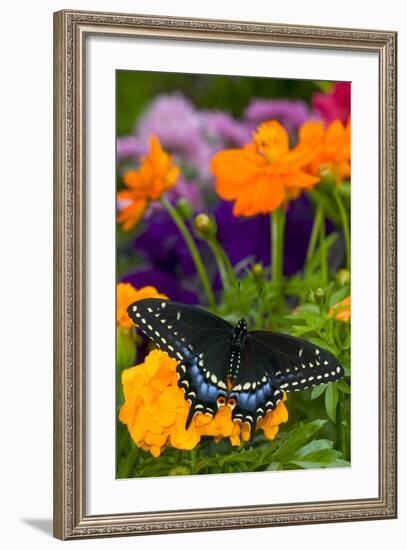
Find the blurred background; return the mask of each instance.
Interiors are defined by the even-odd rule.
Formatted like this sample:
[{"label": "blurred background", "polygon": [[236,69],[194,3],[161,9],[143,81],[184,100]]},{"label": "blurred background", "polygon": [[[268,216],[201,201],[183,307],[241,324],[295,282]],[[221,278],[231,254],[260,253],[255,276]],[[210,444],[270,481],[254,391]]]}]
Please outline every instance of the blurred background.
[{"label": "blurred background", "polygon": [[[307,120],[322,120],[328,123],[337,117],[346,123],[350,110],[350,84],[262,78],[123,71],[118,71],[116,93],[117,131],[117,188],[122,189],[122,176],[125,171],[138,167],[142,156],[146,154],[150,135],[155,133],[165,150],[172,154],[181,171],[176,187],[167,194],[174,207],[181,198],[186,200],[193,213],[208,212],[215,218],[218,228],[218,238],[234,266],[241,264],[242,269],[256,262],[266,265],[270,265],[270,242],[269,217],[260,215],[251,218],[233,217],[231,204],[220,199],[214,192],[214,181],[209,171],[209,163],[212,156],[221,149],[239,147],[250,141],[253,130],[262,122],[273,118],[279,120],[289,133],[292,144],[296,142],[297,128]],[[174,224],[158,203],[152,203],[147,213],[133,231],[124,233],[118,226],[118,239],[117,272],[118,280],[130,282],[136,287],[152,284],[172,299],[190,303],[198,303],[201,297],[194,267],[183,239]],[[302,269],[313,221],[313,212],[308,198],[304,195],[289,204],[287,215],[284,266],[285,274],[290,275]],[[204,257],[215,290],[219,288],[213,257],[207,246],[197,242]],[[340,238],[331,259],[342,257]],[[333,228],[328,222],[327,232]],[[335,211],[330,217],[335,222]]]}]

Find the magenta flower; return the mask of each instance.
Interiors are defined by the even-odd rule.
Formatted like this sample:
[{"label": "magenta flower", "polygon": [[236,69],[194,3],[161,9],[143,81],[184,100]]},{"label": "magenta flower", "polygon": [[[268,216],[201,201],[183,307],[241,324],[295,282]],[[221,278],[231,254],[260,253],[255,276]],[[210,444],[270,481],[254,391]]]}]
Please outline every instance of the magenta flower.
[{"label": "magenta flower", "polygon": [[331,91],[327,93],[319,92],[314,94],[312,101],[313,108],[324,121],[328,124],[334,120],[337,119],[341,120],[344,124],[346,124],[350,115],[351,86],[351,82],[336,82]]}]

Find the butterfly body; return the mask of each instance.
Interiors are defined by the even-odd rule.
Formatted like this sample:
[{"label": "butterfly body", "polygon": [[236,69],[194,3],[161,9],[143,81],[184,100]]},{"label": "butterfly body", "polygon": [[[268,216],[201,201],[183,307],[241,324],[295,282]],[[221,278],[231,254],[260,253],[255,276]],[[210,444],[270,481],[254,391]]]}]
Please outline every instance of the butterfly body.
[{"label": "butterfly body", "polygon": [[233,330],[231,341],[231,350],[229,358],[227,376],[232,381],[237,379],[242,360],[242,353],[244,348],[245,342],[247,335],[247,325],[245,320],[241,319]]},{"label": "butterfly body", "polygon": [[253,438],[256,423],[277,407],[285,392],[298,391],[320,384],[336,381],[344,375],[344,369],[332,354],[304,340],[284,334],[265,331],[248,331],[246,322],[243,318],[234,326],[221,318],[198,307],[151,298],[138,301],[128,307],[128,314],[141,331],[161,349],[177,361],[178,384],[190,405],[185,427],[188,428],[194,416],[199,413],[214,415],[221,407],[229,407],[234,421],[248,423]]}]

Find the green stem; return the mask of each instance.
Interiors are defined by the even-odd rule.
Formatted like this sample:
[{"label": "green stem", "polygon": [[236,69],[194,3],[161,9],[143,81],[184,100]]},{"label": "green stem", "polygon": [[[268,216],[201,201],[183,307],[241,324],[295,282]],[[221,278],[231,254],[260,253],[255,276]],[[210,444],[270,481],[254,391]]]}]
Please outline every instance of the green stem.
[{"label": "green stem", "polygon": [[328,269],[327,252],[325,238],[326,237],[325,230],[325,216],[323,208],[320,204],[317,209],[321,210],[322,221],[320,225],[319,238],[320,236],[320,262],[321,276],[322,286],[327,286],[328,282]]},{"label": "green stem", "polygon": [[221,279],[222,283],[224,289],[229,286],[229,275],[226,267],[224,261],[224,259],[219,249],[217,241],[214,239],[208,239],[207,242],[212,251],[216,261]]},{"label": "green stem", "polygon": [[349,435],[349,426],[350,418],[348,412],[348,395],[344,394],[343,392],[339,392],[339,399],[338,432],[339,436],[338,447],[342,453],[344,460],[350,460]]},{"label": "green stem", "polygon": [[194,447],[191,451],[190,455],[191,461],[191,473],[194,474],[196,473],[196,464],[197,452],[195,448]]},{"label": "green stem", "polygon": [[338,409],[337,422],[338,444],[338,448],[342,453],[344,459],[346,459],[346,430],[344,424],[345,420],[344,409],[344,394],[339,390]]},{"label": "green stem", "polygon": [[235,281],[235,273],[232,265],[226,253],[222,247],[216,239],[216,244],[218,248],[220,254],[226,267],[229,277],[231,281]]},{"label": "green stem", "polygon": [[271,271],[272,281],[277,290],[278,294],[281,294],[283,283],[283,262],[284,240],[285,218],[285,212],[283,208],[278,208],[271,213],[271,262],[272,260]]},{"label": "green stem", "polygon": [[334,192],[334,196],[337,204],[341,219],[343,228],[345,242],[346,256],[346,268],[350,270],[350,253],[351,249],[350,234],[350,228],[348,215],[345,207],[338,191],[337,187],[335,187]]},{"label": "green stem", "polygon": [[209,282],[209,279],[198,250],[192,237],[184,222],[176,210],[163,195],[160,200],[181,233],[186,243],[200,278],[207,297],[209,306],[213,309],[216,309],[216,304],[213,292]]},{"label": "green stem", "polygon": [[311,233],[308,247],[306,256],[305,265],[308,269],[315,251],[320,231],[320,226],[323,220],[323,209],[317,208],[315,213],[314,220]]}]

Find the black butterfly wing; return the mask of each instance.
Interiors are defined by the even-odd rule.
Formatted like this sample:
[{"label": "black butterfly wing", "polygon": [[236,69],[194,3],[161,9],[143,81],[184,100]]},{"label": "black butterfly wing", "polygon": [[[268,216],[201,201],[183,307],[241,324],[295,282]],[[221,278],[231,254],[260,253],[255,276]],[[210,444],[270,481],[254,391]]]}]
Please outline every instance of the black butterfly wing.
[{"label": "black butterfly wing", "polygon": [[284,393],[274,381],[269,372],[269,364],[270,358],[263,348],[247,338],[241,356],[241,365],[233,386],[229,396],[236,398],[236,406],[233,411],[233,418],[249,424],[252,441],[257,421],[264,417],[269,411],[275,409],[279,401],[283,399]]},{"label": "black butterfly wing", "polygon": [[191,403],[189,414],[186,424],[187,428],[195,413],[200,412],[214,415],[217,409],[216,400],[219,395],[226,395],[225,369],[230,348],[233,327],[227,322],[215,315],[200,308],[175,302],[151,298],[140,300],[130,305],[127,311],[129,316],[142,332],[156,344],[158,348],[162,350],[178,362],[177,371],[179,378],[178,384],[184,391],[186,399]]},{"label": "black butterfly wing", "polygon": [[344,376],[344,368],[333,354],[324,349],[305,340],[285,334],[262,331],[251,331],[248,336],[249,340],[269,358],[267,371],[271,379],[278,387],[286,392],[299,391],[318,385],[339,380]]},{"label": "black butterfly wing", "polygon": [[262,418],[282,400],[285,392],[303,390],[309,387],[338,380],[344,375],[344,369],[335,357],[327,351],[304,340],[284,334],[261,331],[252,331],[247,335],[242,355],[241,366],[231,394],[236,398],[237,404],[233,412],[233,417],[249,424],[251,428],[251,433],[253,437],[256,422]]}]

